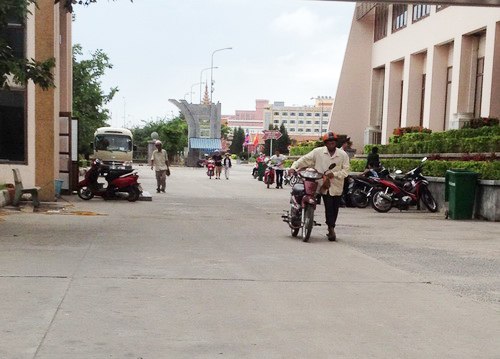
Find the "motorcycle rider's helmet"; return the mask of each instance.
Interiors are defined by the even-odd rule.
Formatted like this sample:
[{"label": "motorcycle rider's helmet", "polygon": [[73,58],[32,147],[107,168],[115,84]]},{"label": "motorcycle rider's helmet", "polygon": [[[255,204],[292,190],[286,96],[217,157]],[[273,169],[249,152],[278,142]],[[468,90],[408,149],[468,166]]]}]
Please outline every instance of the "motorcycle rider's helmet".
[{"label": "motorcycle rider's helmet", "polygon": [[95,159],[94,162],[94,166],[98,167],[102,165],[102,161],[99,159]]},{"label": "motorcycle rider's helmet", "polygon": [[329,131],[330,132],[325,133],[322,137],[323,142],[334,141],[338,141],[338,135],[333,132]]}]

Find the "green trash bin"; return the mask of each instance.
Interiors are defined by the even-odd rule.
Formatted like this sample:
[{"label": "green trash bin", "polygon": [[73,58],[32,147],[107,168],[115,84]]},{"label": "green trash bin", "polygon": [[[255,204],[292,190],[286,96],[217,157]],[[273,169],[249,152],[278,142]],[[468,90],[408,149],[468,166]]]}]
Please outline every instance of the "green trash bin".
[{"label": "green trash bin", "polygon": [[471,219],[473,214],[477,181],[478,179],[478,174],[467,170],[459,169],[452,169],[446,171],[445,178],[445,201],[449,201],[448,213],[448,217],[452,219]]},{"label": "green trash bin", "polygon": [[258,181],[263,181],[263,177],[265,172],[266,166],[264,162],[259,162],[258,165],[258,172],[257,170],[258,176]]}]

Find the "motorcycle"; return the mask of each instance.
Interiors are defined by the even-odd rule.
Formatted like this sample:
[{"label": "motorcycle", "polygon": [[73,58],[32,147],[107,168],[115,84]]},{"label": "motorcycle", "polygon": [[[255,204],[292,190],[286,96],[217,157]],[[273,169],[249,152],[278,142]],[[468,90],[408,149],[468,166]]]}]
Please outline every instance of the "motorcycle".
[{"label": "motorcycle", "polygon": [[348,182],[348,189],[345,198],[348,205],[352,207],[365,208],[370,204],[373,193],[379,189],[378,182],[374,178],[389,178],[389,171],[383,167],[377,170],[373,170],[357,176],[348,176],[347,180]]},{"label": "motorcycle", "polygon": [[[297,236],[300,230],[302,230],[301,237],[304,242],[308,242],[312,231],[312,227],[321,225],[314,220],[314,212],[319,201],[316,192],[318,185],[318,181],[325,178],[325,173],[321,173],[313,168],[307,168],[296,172],[300,180],[292,188],[290,202],[290,210],[285,212],[282,216],[284,222],[288,223],[293,237]],[[329,170],[334,168],[336,164],[331,164]]]},{"label": "motorcycle", "polygon": [[105,188],[103,183],[98,183],[98,178],[102,170],[102,161],[98,159],[94,159],[90,168],[85,175],[84,179],[78,183],[77,189],[77,193],[80,198],[84,200],[90,200],[95,196],[99,196],[106,200],[120,197],[118,193],[126,193],[129,195],[125,198],[131,202],[137,201],[142,193],[142,188],[138,182],[138,177],[137,173],[131,169],[115,169],[112,167],[107,168],[107,173],[105,177],[107,184]]},{"label": "motorcycle", "polygon": [[[373,207],[376,211],[384,213],[389,211],[393,206],[401,210],[407,210],[409,206],[416,205],[419,210],[421,200],[430,212],[437,212],[438,208],[437,204],[428,187],[429,183],[422,174],[422,168],[427,159],[426,156],[418,166],[405,174],[394,179],[390,178],[373,178],[381,188],[373,193],[371,202]],[[402,171],[397,171],[398,176],[402,174]]]},{"label": "motorcycle", "polygon": [[209,177],[210,180],[214,174],[215,166],[215,162],[212,160],[208,160],[206,165],[207,169],[207,174]]},{"label": "motorcycle", "polygon": [[275,168],[270,164],[268,164],[265,170],[264,175],[264,183],[266,184],[267,188],[270,188],[270,184],[271,186],[273,184],[275,180],[276,174]]}]

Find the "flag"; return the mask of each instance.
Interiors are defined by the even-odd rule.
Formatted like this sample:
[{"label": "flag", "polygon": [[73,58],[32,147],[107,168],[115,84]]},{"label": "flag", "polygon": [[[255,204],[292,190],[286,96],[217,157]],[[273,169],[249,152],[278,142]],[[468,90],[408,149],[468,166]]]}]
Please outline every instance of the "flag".
[{"label": "flag", "polygon": [[249,145],[250,141],[250,136],[248,132],[247,132],[245,136],[244,142],[243,145],[244,147]]},{"label": "flag", "polygon": [[258,134],[259,133],[255,134],[255,136],[253,140],[253,144],[256,148],[257,147],[259,143],[259,139]]}]

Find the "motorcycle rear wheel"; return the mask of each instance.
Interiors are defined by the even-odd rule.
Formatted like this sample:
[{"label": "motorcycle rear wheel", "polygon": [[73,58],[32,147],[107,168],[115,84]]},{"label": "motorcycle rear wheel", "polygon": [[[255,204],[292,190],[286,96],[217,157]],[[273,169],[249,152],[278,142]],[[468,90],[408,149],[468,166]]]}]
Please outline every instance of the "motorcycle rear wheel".
[{"label": "motorcycle rear wheel", "polygon": [[94,195],[88,186],[83,186],[85,187],[80,187],[77,192],[78,196],[79,197],[84,200],[89,200],[93,198],[94,196]]},{"label": "motorcycle rear wheel", "polygon": [[438,208],[437,204],[430,191],[426,186],[422,187],[421,199],[424,204],[430,212],[437,212]]},{"label": "motorcycle rear wheel", "polygon": [[302,229],[302,238],[303,242],[308,242],[312,231],[312,229],[314,222],[314,209],[312,206],[308,206],[305,208],[304,217],[304,221]]},{"label": "motorcycle rear wheel", "polygon": [[365,208],[368,206],[369,202],[369,198],[366,193],[359,188],[356,188],[350,195],[350,199],[352,204],[359,208]]},{"label": "motorcycle rear wheel", "polygon": [[372,196],[372,200],[371,202],[372,206],[377,212],[384,213],[388,212],[392,207],[392,201],[382,197],[382,194],[384,194],[384,190],[377,190]]},{"label": "motorcycle rear wheel", "polygon": [[131,186],[128,191],[128,195],[127,200],[130,202],[134,202],[138,200],[140,196],[140,192],[138,188]]}]

